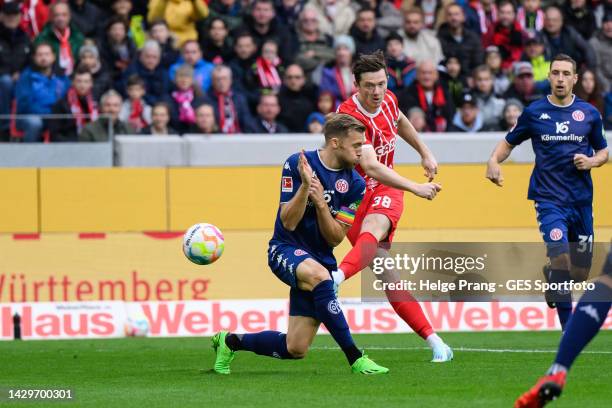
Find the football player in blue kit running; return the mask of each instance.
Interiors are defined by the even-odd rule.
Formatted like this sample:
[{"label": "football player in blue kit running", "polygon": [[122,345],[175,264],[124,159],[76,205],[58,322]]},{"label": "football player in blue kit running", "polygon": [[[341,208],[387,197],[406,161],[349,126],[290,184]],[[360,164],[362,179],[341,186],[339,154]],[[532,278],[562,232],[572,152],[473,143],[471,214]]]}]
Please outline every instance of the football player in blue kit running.
[{"label": "football player in blue kit running", "polygon": [[[558,54],[551,62],[548,79],[553,93],[530,104],[519,117],[515,126],[496,147],[488,162],[486,177],[499,186],[503,184],[500,163],[508,158],[513,148],[523,142],[530,139],[535,153],[535,164],[529,184],[528,198],[534,201],[540,231],[547,246],[547,254],[551,263],[543,269],[548,282],[560,284],[573,280],[579,282],[587,279],[592,260],[593,226],[593,187],[590,170],[606,163],[608,159],[608,150],[600,113],[590,104],[574,95],[572,90],[578,79],[576,72],[576,61],[564,54]],[[560,290],[546,292],[546,299],[549,306],[556,307],[561,325],[564,330],[572,311],[572,291]]]},{"label": "football player in blue kit running", "polygon": [[331,272],[338,268],[332,249],[341,243],[352,223],[357,208],[365,192],[365,181],[354,169],[361,155],[365,129],[364,125],[350,115],[336,114],[330,118],[324,126],[325,146],[319,150],[297,153],[289,157],[284,165],[282,173],[280,202],[273,235],[268,248],[268,264],[275,275],[290,287],[290,297],[288,330],[286,334],[276,331],[241,334],[219,332],[212,339],[216,355],[214,371],[221,374],[229,374],[231,363],[237,351],[245,350],[261,355],[282,359],[299,359],[304,357],[318,330],[320,323],[324,324],[344,353],[353,372],[365,374],[386,374],[388,369],[377,364],[361,352],[354,343],[342,310],[336,298]]}]

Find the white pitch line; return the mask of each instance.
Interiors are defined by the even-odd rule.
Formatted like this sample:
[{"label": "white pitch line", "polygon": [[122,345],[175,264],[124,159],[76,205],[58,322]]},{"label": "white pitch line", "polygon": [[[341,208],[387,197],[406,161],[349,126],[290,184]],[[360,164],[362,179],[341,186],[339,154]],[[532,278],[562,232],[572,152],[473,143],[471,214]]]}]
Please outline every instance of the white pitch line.
[{"label": "white pitch line", "polygon": [[[455,347],[454,346],[453,351],[466,352],[498,353],[557,353],[557,350],[526,349],[493,349],[483,348]],[[402,350],[406,351],[429,350],[431,349],[428,347],[399,347],[393,346],[389,347],[385,346],[367,346],[363,349],[370,350]],[[312,346],[311,350],[339,350],[339,347],[329,346]],[[581,354],[611,355],[612,351],[587,351],[582,352]]]}]

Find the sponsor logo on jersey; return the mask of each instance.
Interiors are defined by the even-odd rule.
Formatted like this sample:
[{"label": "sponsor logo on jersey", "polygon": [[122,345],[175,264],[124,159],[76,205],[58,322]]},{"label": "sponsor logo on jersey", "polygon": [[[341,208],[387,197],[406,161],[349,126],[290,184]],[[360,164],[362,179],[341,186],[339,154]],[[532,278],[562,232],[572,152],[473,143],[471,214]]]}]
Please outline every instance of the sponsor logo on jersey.
[{"label": "sponsor logo on jersey", "polygon": [[349,189],[349,184],[346,180],[341,178],[336,181],[335,186],[336,191],[337,191],[340,193],[346,193]]},{"label": "sponsor logo on jersey", "polygon": [[576,110],[572,112],[572,118],[576,121],[580,122],[584,120],[585,118],[585,114],[580,110]]},{"label": "sponsor logo on jersey", "polygon": [[541,120],[548,120],[546,119],[550,120],[552,118],[546,113],[542,113],[539,118]]},{"label": "sponsor logo on jersey", "polygon": [[395,150],[395,146],[396,142],[395,138],[393,138],[388,141],[388,142],[376,147],[375,150],[376,155],[380,157],[381,156],[389,153]]},{"label": "sponsor logo on jersey", "polygon": [[554,228],[550,231],[549,235],[550,239],[554,241],[558,241],[563,237],[563,233],[561,229],[557,228]]},{"label": "sponsor logo on jersey", "polygon": [[556,133],[567,133],[569,130],[569,126],[568,126],[570,122],[569,121],[566,121],[562,122],[555,122],[556,126]]},{"label": "sponsor logo on jersey", "polygon": [[307,254],[307,252],[301,249],[297,249],[294,251],[294,255],[297,256],[303,256]]},{"label": "sponsor logo on jersey", "polygon": [[282,177],[282,192],[293,192],[293,182],[292,177],[284,177],[286,176]]}]

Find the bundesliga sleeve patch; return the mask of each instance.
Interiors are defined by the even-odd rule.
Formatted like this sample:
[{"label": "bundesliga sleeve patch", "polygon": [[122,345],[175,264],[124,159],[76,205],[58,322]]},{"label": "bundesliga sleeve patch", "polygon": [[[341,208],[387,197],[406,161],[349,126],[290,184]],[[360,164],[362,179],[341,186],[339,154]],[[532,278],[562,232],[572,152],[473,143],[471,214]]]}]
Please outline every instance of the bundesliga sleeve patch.
[{"label": "bundesliga sleeve patch", "polygon": [[[354,222],[356,210],[357,206],[351,205],[350,207],[342,206],[336,215],[336,220],[340,222],[349,226],[352,226],[353,222]],[[351,208],[354,207],[356,208]]]},{"label": "bundesliga sleeve patch", "polygon": [[292,177],[288,177],[284,176],[283,178],[282,176],[282,192],[293,192],[293,182]]}]

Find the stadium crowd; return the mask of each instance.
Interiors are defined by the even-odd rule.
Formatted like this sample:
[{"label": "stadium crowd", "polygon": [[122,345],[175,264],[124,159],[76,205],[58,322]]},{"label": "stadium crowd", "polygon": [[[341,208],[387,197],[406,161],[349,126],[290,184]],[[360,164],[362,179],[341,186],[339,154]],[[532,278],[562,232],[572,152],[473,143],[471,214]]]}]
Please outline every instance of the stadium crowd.
[{"label": "stadium crowd", "polygon": [[[601,111],[607,128],[612,128],[612,0],[523,0],[517,3],[507,0],[219,0],[0,0],[0,116],[0,141],[105,141],[112,126],[114,134],[156,135],[194,133],[254,133],[321,132],[324,117],[355,91],[351,67],[353,56],[383,49],[387,60],[389,87],[398,96],[399,106],[419,132],[471,132],[508,130],[526,105],[549,92],[547,77],[550,58],[562,51],[578,61],[579,80],[574,92]],[[53,119],[53,115],[72,115],[70,119]]]}]

